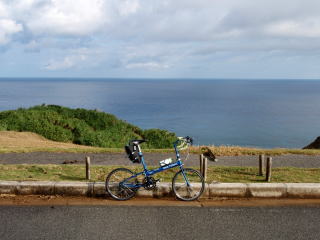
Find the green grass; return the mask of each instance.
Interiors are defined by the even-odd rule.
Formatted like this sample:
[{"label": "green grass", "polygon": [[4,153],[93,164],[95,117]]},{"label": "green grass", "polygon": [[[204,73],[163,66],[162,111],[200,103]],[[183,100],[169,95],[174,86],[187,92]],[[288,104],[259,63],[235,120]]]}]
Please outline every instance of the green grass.
[{"label": "green grass", "polygon": [[[237,146],[208,146],[209,149],[217,156],[239,156],[248,155],[246,156],[254,155],[258,155],[262,154],[272,156],[289,154],[310,155],[320,155],[320,149],[297,149],[281,148],[267,149],[257,148],[253,148]],[[201,146],[199,147],[192,147],[191,152],[194,153],[198,153],[200,148],[206,146]]]},{"label": "green grass", "polygon": [[[289,149],[285,148],[271,149],[264,149],[250,148],[235,146],[208,146],[214,152],[216,156],[247,156],[264,154],[265,155],[274,156],[290,154],[307,155],[320,155],[320,149]],[[0,146],[0,153],[18,153],[41,152],[53,152],[86,153],[124,153],[124,148],[107,148],[95,147],[88,149],[74,147],[74,148],[48,147],[10,147]],[[149,148],[144,148],[143,143],[141,146],[144,153],[174,153],[173,148],[165,148],[161,149]],[[199,147],[191,147],[190,153],[195,154],[199,154]]]},{"label": "green grass", "polygon": [[[64,153],[62,152],[71,153],[124,153],[124,148],[96,148],[96,147],[88,149],[80,148],[70,148],[48,147],[11,147],[9,148],[0,146],[0,154],[3,153],[20,153],[41,152],[45,152]],[[144,154],[145,153],[174,153],[174,149],[143,149]]]},{"label": "green grass", "polygon": [[[255,182],[265,182],[265,177],[261,176],[258,176],[258,168],[252,167],[210,167],[208,170],[208,176],[209,182],[215,181],[220,182],[240,182],[244,183]],[[295,183],[302,182],[320,182],[320,169],[312,168],[305,168],[284,167],[280,168],[276,168],[272,169],[272,175],[271,182],[291,182]]]},{"label": "green grass", "polygon": [[[81,165],[23,165],[0,165],[0,180],[33,180],[68,181],[85,181],[85,167]],[[258,176],[258,169],[253,167],[208,167],[208,182],[240,182],[244,183],[257,182],[264,182],[264,177]],[[316,182],[314,183],[320,182],[320,169],[313,169],[286,167],[288,168],[276,168],[272,169],[272,182]],[[91,170],[92,181],[104,181],[107,174],[115,168],[120,166],[93,166]],[[177,170],[178,169],[171,169],[155,175],[154,178],[160,178],[162,182],[170,182]],[[126,167],[136,172],[140,171],[143,169],[139,166]]]},{"label": "green grass", "polygon": [[113,115],[108,113],[101,112],[97,110],[73,109],[55,105],[42,105],[32,107],[27,109],[21,108],[14,110],[0,112],[0,131],[6,131],[31,132],[36,133],[50,140],[62,142],[70,142],[81,145],[109,148],[121,148],[131,139],[147,139],[148,141],[144,146],[147,148],[167,148],[171,147],[172,142],[176,140],[175,133],[159,129],[149,129],[145,130],[120,119]]}]

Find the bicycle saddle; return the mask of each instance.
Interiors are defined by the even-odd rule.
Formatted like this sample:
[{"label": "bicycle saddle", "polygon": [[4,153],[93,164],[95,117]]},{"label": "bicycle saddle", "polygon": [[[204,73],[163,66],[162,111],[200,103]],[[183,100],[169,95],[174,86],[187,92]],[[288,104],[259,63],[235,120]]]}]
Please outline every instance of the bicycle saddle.
[{"label": "bicycle saddle", "polygon": [[146,140],[142,139],[138,140],[133,140],[129,141],[133,144],[137,144],[136,145],[140,144],[144,142],[146,142]]}]

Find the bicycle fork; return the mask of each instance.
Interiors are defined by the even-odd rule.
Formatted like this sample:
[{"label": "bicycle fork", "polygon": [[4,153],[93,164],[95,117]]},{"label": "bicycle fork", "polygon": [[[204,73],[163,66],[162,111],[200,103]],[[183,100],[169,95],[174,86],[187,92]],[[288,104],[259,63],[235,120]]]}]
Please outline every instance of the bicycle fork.
[{"label": "bicycle fork", "polygon": [[190,184],[188,179],[185,173],[183,168],[181,168],[182,173],[185,180],[187,184],[187,187],[190,187]]}]

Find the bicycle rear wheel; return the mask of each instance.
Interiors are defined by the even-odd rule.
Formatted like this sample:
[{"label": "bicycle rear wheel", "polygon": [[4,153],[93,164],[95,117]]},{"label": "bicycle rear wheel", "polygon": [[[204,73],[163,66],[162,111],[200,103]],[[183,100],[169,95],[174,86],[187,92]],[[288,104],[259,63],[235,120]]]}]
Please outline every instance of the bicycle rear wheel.
[{"label": "bicycle rear wheel", "polygon": [[106,179],[106,190],[112,198],[116,199],[117,200],[127,200],[135,196],[136,192],[138,188],[135,186],[138,182],[137,177],[133,177],[134,173],[130,170],[125,168],[118,168],[109,173],[109,174]]},{"label": "bicycle rear wheel", "polygon": [[172,188],[175,195],[178,199],[185,201],[190,201],[195,200],[199,198],[203,192],[205,187],[204,180],[202,176],[199,172],[195,170],[190,168],[186,168],[176,173],[172,181]]}]

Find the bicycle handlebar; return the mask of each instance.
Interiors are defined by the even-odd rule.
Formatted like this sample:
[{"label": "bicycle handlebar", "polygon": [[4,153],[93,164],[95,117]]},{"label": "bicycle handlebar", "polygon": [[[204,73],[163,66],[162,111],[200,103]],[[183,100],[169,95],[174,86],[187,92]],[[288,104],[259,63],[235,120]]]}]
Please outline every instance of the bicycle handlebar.
[{"label": "bicycle handlebar", "polygon": [[187,136],[184,138],[188,144],[193,145],[193,138],[192,138],[188,136]]},{"label": "bicycle handlebar", "polygon": [[[174,146],[178,147],[180,150],[185,148],[193,144],[193,139],[191,137],[187,136],[185,137],[177,137],[179,138],[175,141],[177,142],[174,142]],[[178,145],[179,143],[180,141],[180,145]]]}]

